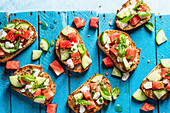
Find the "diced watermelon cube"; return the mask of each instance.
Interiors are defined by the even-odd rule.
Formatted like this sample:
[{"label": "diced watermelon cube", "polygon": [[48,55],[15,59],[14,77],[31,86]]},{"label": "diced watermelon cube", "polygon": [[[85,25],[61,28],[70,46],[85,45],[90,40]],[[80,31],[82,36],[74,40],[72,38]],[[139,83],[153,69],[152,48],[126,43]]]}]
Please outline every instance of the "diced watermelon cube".
[{"label": "diced watermelon cube", "polygon": [[7,61],[6,65],[6,69],[19,69],[19,61]]},{"label": "diced watermelon cube", "polygon": [[77,36],[75,32],[71,32],[73,33],[69,33],[68,36],[69,40],[72,42],[77,43],[78,41],[78,40]]},{"label": "diced watermelon cube", "polygon": [[[119,43],[119,38],[120,34],[118,33],[114,33],[116,34],[113,34],[109,36],[110,38],[111,44],[117,44]],[[117,43],[115,43],[115,42],[116,42]]]},{"label": "diced watermelon cube", "polygon": [[90,21],[90,25],[91,27],[98,28],[98,22],[99,18],[97,17],[91,17]]},{"label": "diced watermelon cube", "polygon": [[14,41],[18,36],[18,35],[13,33],[18,32],[16,29],[11,29],[7,34],[5,38],[10,41],[13,42],[14,42]]},{"label": "diced watermelon cube", "polygon": [[168,74],[170,70],[170,69],[166,68],[162,68],[161,73],[161,75],[163,78],[170,79],[170,73],[168,76]]},{"label": "diced watermelon cube", "polygon": [[144,12],[148,10],[142,6],[144,5],[139,5],[140,8],[139,11],[143,11]]},{"label": "diced watermelon cube", "polygon": [[80,54],[79,52],[74,52],[76,53],[71,54],[71,57],[74,65],[81,63],[81,59]]},{"label": "diced watermelon cube", "polygon": [[144,111],[151,111],[155,109],[155,107],[147,103],[144,103],[142,107],[140,109]]},{"label": "diced watermelon cube", "polygon": [[27,82],[22,79],[20,79],[20,83],[23,85],[30,84],[30,82]]},{"label": "diced watermelon cube", "polygon": [[86,100],[90,99],[91,97],[91,93],[87,90],[88,91],[84,91],[83,94]]},{"label": "diced watermelon cube", "polygon": [[163,81],[156,81],[152,82],[152,87],[154,90],[159,89],[163,89],[164,87]]},{"label": "diced watermelon cube", "polygon": [[60,40],[60,48],[63,49],[67,48],[70,49],[71,47],[71,42],[68,40]]},{"label": "diced watermelon cube", "polygon": [[0,57],[2,57],[6,55],[6,54],[1,48],[0,50]]},{"label": "diced watermelon cube", "polygon": [[47,111],[45,112],[50,113],[56,113],[57,105],[58,104],[48,104],[47,107]]},{"label": "diced watermelon cube", "polygon": [[137,52],[137,50],[132,48],[128,47],[126,51],[127,55],[126,53],[126,59],[133,61],[135,59]]},{"label": "diced watermelon cube", "polygon": [[42,91],[42,92],[44,95],[44,97],[45,95],[47,100],[48,100],[54,96],[54,94],[51,90],[51,88],[47,87],[47,88]]},{"label": "diced watermelon cube", "polygon": [[75,17],[73,20],[73,21],[75,24],[77,28],[81,28],[81,27],[85,26],[85,20],[79,17]]},{"label": "diced watermelon cube", "polygon": [[114,66],[114,64],[110,57],[109,56],[107,57],[102,60],[106,67],[109,68]]},{"label": "diced watermelon cube", "polygon": [[138,15],[134,15],[136,16],[133,16],[131,20],[129,21],[132,26],[133,26],[137,25],[140,21],[140,17]]},{"label": "diced watermelon cube", "polygon": [[89,110],[96,107],[96,105],[94,101],[92,100],[88,100],[88,102],[92,105],[88,106],[89,105],[86,106],[88,110]]},{"label": "diced watermelon cube", "polygon": [[63,73],[64,73],[64,70],[61,66],[57,61],[58,60],[54,60],[50,65],[50,66],[56,74],[58,76]]},{"label": "diced watermelon cube", "polygon": [[95,86],[96,87],[96,91],[94,92],[100,92],[101,91],[100,86],[96,85],[99,83],[90,83],[90,86],[91,92]]},{"label": "diced watermelon cube", "polygon": [[117,50],[114,48],[119,46],[116,44],[112,46],[110,50],[114,55],[118,56],[118,50]]},{"label": "diced watermelon cube", "polygon": [[36,92],[33,93],[33,96],[35,97],[41,95],[42,95],[42,91],[41,88],[37,88]]}]

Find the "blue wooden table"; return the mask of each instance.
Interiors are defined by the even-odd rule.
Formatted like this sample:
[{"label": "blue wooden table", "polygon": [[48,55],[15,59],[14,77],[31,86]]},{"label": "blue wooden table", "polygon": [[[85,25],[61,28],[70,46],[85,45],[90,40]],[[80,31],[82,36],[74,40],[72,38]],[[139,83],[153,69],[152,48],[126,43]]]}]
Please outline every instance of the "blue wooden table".
[{"label": "blue wooden table", "polygon": [[[114,106],[118,104],[123,107],[123,113],[141,113],[140,108],[144,102],[139,102],[132,98],[132,94],[139,88],[141,83],[144,78],[156,65],[160,63],[159,60],[163,58],[170,58],[170,35],[168,31],[170,30],[170,22],[169,24],[170,15],[161,15],[157,16],[153,15],[150,21],[154,24],[155,31],[151,33],[147,32],[144,26],[142,26],[134,30],[127,32],[135,43],[137,47],[141,49],[141,57],[140,62],[138,66],[131,74],[130,78],[125,82],[118,78],[111,76],[112,69],[106,69],[103,63],[102,64],[102,59],[107,56],[98,48],[96,41],[97,41],[97,36],[102,32],[109,29],[118,29],[114,23],[115,14],[111,13],[98,13],[94,11],[71,11],[67,12],[47,11],[45,12],[41,11],[39,12],[32,12],[12,13],[9,20],[16,19],[23,19],[29,21],[35,27],[38,34],[38,37],[34,43],[28,48],[23,52],[13,59],[20,61],[20,67],[29,64],[41,64],[45,72],[51,75],[52,79],[57,85],[56,93],[52,103],[58,103],[57,113],[67,113],[72,112],[69,108],[67,102],[67,98],[69,94],[75,90],[88,79],[96,73],[100,73],[104,75],[106,71],[110,74],[107,77],[110,81],[113,89],[117,84],[120,90],[120,94],[117,100],[111,102],[109,106],[105,106],[97,113],[115,113]],[[55,53],[54,47],[50,47],[51,53],[44,51],[40,59],[36,61],[32,61],[31,58],[32,50],[36,50],[40,49],[39,45],[40,39],[45,38],[50,44],[51,40],[57,39],[59,33],[62,29],[68,25],[75,27],[73,23],[73,18],[78,16],[85,19],[86,26],[78,30],[93,61],[91,66],[88,71],[81,73],[76,73],[66,70],[64,65],[59,61]],[[12,89],[10,85],[8,77],[13,74],[14,71],[8,70],[5,69],[5,64],[0,63],[0,103],[0,113],[46,113],[46,106],[42,106],[23,96]],[[149,99],[145,102],[152,104],[156,108],[152,113],[169,113],[170,109],[170,101],[169,96],[166,100],[162,101],[158,101]],[[56,59],[65,68],[66,73],[61,75],[57,77],[54,72],[50,69],[49,64]],[[157,31],[162,28],[163,29],[168,39],[168,41],[158,47],[155,42],[155,35]],[[94,29],[89,26],[90,18],[99,16],[99,29]],[[0,12],[0,29],[8,23],[8,19],[5,17],[6,13]],[[49,27],[48,30],[43,30],[41,27],[40,21],[47,23]],[[54,20],[58,20],[56,24],[53,23]],[[150,60],[150,63],[147,63],[147,60]]]}]

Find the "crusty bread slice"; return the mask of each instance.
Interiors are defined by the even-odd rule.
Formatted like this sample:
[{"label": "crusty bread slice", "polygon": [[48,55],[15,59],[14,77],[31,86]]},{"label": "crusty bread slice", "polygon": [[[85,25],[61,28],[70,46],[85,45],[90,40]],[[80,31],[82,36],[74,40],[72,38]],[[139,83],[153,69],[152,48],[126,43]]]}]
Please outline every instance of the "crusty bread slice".
[{"label": "crusty bread slice", "polygon": [[136,63],[131,66],[130,70],[127,71],[125,68],[124,64],[121,62],[117,62],[117,56],[115,55],[104,47],[101,43],[100,41],[100,37],[101,33],[98,37],[98,40],[97,41],[98,45],[103,52],[108,56],[111,58],[115,65],[115,66],[119,68],[119,70],[123,71],[124,72],[128,72],[132,71],[136,68],[139,63],[140,59],[140,50],[139,49],[135,47],[135,44],[127,33],[117,30],[108,30],[104,32],[107,33],[109,35],[111,35],[116,33],[125,34],[123,35],[128,36],[129,44],[130,45],[137,50],[137,55],[136,56],[137,60]]},{"label": "crusty bread slice", "polygon": [[[39,76],[42,77],[49,78],[49,86],[54,94],[55,94],[56,88],[56,84],[54,84],[51,78],[48,74],[43,72],[43,67],[42,69],[41,65],[37,65],[39,66],[30,64],[25,66],[24,66],[15,71],[12,76],[21,75],[25,74],[24,73],[24,72],[35,69],[39,69],[40,71]],[[12,84],[11,86],[12,88],[23,95],[33,100],[34,100],[34,99],[33,95],[27,92],[24,93],[19,90],[23,88],[18,88],[13,86]],[[50,103],[53,99],[53,97],[48,100],[46,100],[44,104],[41,105],[46,105]]]},{"label": "crusty bread slice", "polygon": [[[90,83],[91,79],[95,76],[95,75],[90,78],[78,88],[73,92],[69,95],[68,100],[68,104],[73,111],[77,113],[79,113],[79,105],[76,105],[76,101],[74,97],[74,94],[80,93],[80,89],[85,85],[88,87],[90,87]],[[101,83],[105,85],[107,89],[111,92],[111,85],[109,80],[108,80],[104,75]],[[93,109],[89,110],[85,109],[87,110],[83,113],[93,113],[99,111],[101,108],[102,110],[103,105],[95,105],[97,106]],[[104,100],[104,103],[105,105],[109,105],[110,101],[106,100]],[[112,97],[112,94],[111,95]]]},{"label": "crusty bread slice", "polygon": [[[145,94],[147,96],[153,99],[157,99],[157,98],[154,94],[152,89],[145,89],[143,85],[148,81],[149,81],[147,78],[149,75],[160,68],[164,67],[160,64],[159,64],[146,76],[141,84],[141,88],[142,90]],[[164,99],[168,96],[168,91],[161,99],[163,100]],[[166,89],[165,88],[165,90],[166,90]]]},{"label": "crusty bread slice", "polygon": [[30,32],[33,31],[34,33],[30,38],[25,44],[26,45],[22,47],[24,48],[18,50],[15,52],[10,54],[6,54],[6,56],[4,58],[0,59],[0,62],[5,62],[11,59],[17,55],[21,52],[26,48],[32,44],[36,39],[37,37],[37,33],[34,26],[30,23],[27,21],[18,19],[14,19],[10,21],[12,22],[23,23],[24,22],[30,24],[29,30]]},{"label": "crusty bread slice", "polygon": [[[74,68],[72,69],[69,67],[68,66],[66,62],[67,61],[63,61],[61,60],[60,51],[60,40],[68,40],[67,36],[64,36],[60,31],[59,36],[56,43],[55,50],[57,55],[61,62],[65,64],[67,67],[66,66],[67,69],[75,72],[79,72],[80,73],[85,71],[88,70],[91,65],[91,64],[87,67],[85,69],[83,68],[81,63],[74,66]],[[79,43],[84,45],[85,46],[77,30],[73,28],[76,32],[77,38],[79,39]],[[85,48],[86,54],[90,59],[90,56],[86,48],[86,46]]]},{"label": "crusty bread slice", "polygon": [[[152,9],[148,8],[150,7],[146,5],[148,4],[143,3],[143,4],[146,8],[147,10],[150,14],[150,16],[148,18],[144,19],[137,24],[138,25],[132,26],[130,24],[126,27],[123,29],[122,29],[117,21],[118,20],[120,19],[116,16],[115,18],[115,21],[117,25],[120,29],[125,31],[130,30],[131,30],[138,27],[147,22],[151,19],[152,15],[150,11]],[[120,10],[117,10],[117,15],[120,11],[121,10],[122,10],[122,9],[127,7],[132,4],[131,3],[132,0],[128,0],[125,4],[122,5],[122,8]],[[137,5],[140,1],[141,0],[136,0]]]}]

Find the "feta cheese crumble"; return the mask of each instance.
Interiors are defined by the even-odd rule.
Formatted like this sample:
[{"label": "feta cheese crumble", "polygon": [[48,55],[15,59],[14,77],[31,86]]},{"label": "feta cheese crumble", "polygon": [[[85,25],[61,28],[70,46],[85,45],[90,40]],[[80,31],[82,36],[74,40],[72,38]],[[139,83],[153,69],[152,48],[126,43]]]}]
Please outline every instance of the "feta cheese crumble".
[{"label": "feta cheese crumble", "polygon": [[104,102],[103,97],[101,97],[95,102],[99,105],[102,105]]},{"label": "feta cheese crumble", "polygon": [[80,90],[82,92],[89,91],[90,90],[87,86],[83,86]]},{"label": "feta cheese crumble", "polygon": [[85,107],[82,105],[80,105],[79,113],[80,111],[80,113],[84,113],[85,111]]},{"label": "feta cheese crumble", "polygon": [[23,94],[26,90],[23,88],[19,90],[22,92]]},{"label": "feta cheese crumble", "polygon": [[145,89],[151,89],[152,87],[152,82],[147,81],[144,85],[143,85]]},{"label": "feta cheese crumble", "polygon": [[122,58],[118,56],[117,57],[117,62],[123,62],[123,58]]},{"label": "feta cheese crumble", "polygon": [[45,79],[47,80],[44,82],[45,87],[46,86],[50,85],[49,84],[49,79]]},{"label": "feta cheese crumble", "polygon": [[95,92],[93,99],[97,100],[100,96],[100,92]]},{"label": "feta cheese crumble", "polygon": [[74,65],[72,59],[71,58],[66,61],[66,62],[69,68],[70,67],[72,70],[74,67]]},{"label": "feta cheese crumble", "polygon": [[7,41],[6,43],[5,41],[5,47],[8,48],[13,48],[14,46],[14,44]]},{"label": "feta cheese crumble", "polygon": [[33,74],[34,77],[37,77],[39,75],[40,71],[39,69],[33,69],[34,73]]},{"label": "feta cheese crumble", "polygon": [[0,39],[2,39],[2,37],[6,37],[7,33],[2,29],[0,31]]}]

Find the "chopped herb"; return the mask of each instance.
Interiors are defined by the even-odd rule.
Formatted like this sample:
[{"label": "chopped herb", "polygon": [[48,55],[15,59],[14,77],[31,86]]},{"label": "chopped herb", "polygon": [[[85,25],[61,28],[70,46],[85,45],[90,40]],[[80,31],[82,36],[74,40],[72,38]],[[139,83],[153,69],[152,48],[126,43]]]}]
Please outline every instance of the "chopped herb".
[{"label": "chopped herb", "polygon": [[114,47],[115,50],[118,50],[118,47]]},{"label": "chopped herb", "polygon": [[74,51],[77,49],[73,48],[73,52]]},{"label": "chopped herb", "polygon": [[159,86],[163,86],[165,84],[161,83],[160,82]]},{"label": "chopped herb", "polygon": [[116,44],[118,39],[116,37],[114,40],[115,45]]},{"label": "chopped herb", "polygon": [[96,87],[95,85],[92,91],[92,92],[96,92]]},{"label": "chopped herb", "polygon": [[22,28],[22,31],[26,31],[25,27],[23,30]]},{"label": "chopped herb", "polygon": [[80,60],[82,58],[79,57],[78,59]]},{"label": "chopped herb", "polygon": [[98,83],[97,85],[102,86],[103,84],[102,83]]},{"label": "chopped herb", "polygon": [[78,59],[76,55],[75,57],[75,62],[77,62],[77,58]]},{"label": "chopped herb", "polygon": [[14,34],[18,34],[19,33],[15,31]]},{"label": "chopped herb", "polygon": [[45,91],[47,94],[48,91],[49,90]]},{"label": "chopped herb", "polygon": [[2,37],[1,40],[6,40],[6,38],[4,37]]},{"label": "chopped herb", "polygon": [[169,72],[165,74],[165,76],[169,76],[170,74],[170,72]]},{"label": "chopped herb", "polygon": [[24,32],[22,32],[21,35],[24,35]]},{"label": "chopped herb", "polygon": [[19,31],[21,29],[21,25],[18,29]]},{"label": "chopped herb", "polygon": [[73,49],[72,51],[71,49],[69,53],[70,55],[74,53]]},{"label": "chopped herb", "polygon": [[129,55],[127,59],[129,59],[129,60],[133,57],[135,56],[131,55],[133,56]]},{"label": "chopped herb", "polygon": [[91,98],[90,99],[92,100],[94,96],[94,92],[91,93]]},{"label": "chopped herb", "polygon": [[37,71],[33,70],[31,74],[32,75]]},{"label": "chopped herb", "polygon": [[103,99],[100,98],[99,101],[101,103],[103,103]]}]

